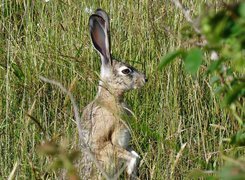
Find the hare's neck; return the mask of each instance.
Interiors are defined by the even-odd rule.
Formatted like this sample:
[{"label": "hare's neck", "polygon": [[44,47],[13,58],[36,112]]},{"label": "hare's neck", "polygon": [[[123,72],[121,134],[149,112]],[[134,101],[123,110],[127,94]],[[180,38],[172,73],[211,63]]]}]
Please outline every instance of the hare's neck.
[{"label": "hare's neck", "polygon": [[114,104],[115,102],[115,104],[119,104],[123,103],[124,99],[124,93],[119,91],[115,91],[105,88],[107,87],[99,86],[99,90],[97,95],[97,99],[100,99],[100,101],[103,101]]},{"label": "hare's neck", "polygon": [[121,93],[117,91],[117,93],[109,91],[110,90],[106,89],[102,86],[100,86],[100,88],[96,98],[96,102],[103,106],[114,114],[122,115],[123,113],[124,117],[127,115],[131,116],[133,114],[131,110],[129,109],[128,108],[126,104],[123,99],[124,99],[124,93]]}]

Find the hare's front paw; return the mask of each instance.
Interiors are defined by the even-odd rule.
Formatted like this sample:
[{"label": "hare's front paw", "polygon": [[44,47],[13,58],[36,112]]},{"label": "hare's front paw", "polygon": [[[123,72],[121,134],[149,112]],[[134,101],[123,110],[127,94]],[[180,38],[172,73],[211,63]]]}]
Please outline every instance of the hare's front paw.
[{"label": "hare's front paw", "polygon": [[132,150],[131,153],[132,154],[139,159],[140,159],[140,157],[136,152]]},{"label": "hare's front paw", "polygon": [[127,168],[127,172],[130,176],[132,174],[136,174],[137,172],[137,168],[140,157],[135,151],[131,151],[132,157],[130,161],[129,160]]}]

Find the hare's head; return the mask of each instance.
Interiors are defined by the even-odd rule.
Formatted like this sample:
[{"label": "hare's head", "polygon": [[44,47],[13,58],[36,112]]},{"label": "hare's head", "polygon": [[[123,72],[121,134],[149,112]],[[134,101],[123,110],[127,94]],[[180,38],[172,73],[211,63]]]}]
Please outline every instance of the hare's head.
[{"label": "hare's head", "polygon": [[147,80],[144,74],[139,72],[131,66],[125,63],[118,61],[111,56],[110,49],[110,36],[109,31],[110,29],[109,18],[106,12],[98,8],[95,13],[95,14],[91,15],[89,21],[91,39],[95,48],[99,53],[101,57],[101,85],[113,90],[124,92],[133,89],[139,88],[143,86]]}]

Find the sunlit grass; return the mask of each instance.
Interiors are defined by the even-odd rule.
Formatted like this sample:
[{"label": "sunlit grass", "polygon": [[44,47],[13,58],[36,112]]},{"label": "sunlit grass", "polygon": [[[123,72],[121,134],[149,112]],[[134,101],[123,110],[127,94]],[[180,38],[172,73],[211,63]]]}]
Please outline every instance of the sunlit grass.
[{"label": "sunlit grass", "polygon": [[[190,46],[181,38],[180,30],[187,24],[181,13],[169,2],[151,1],[102,1],[98,3],[90,1],[58,1],[52,0],[48,2],[42,1],[13,1],[3,1],[1,6],[0,39],[0,144],[0,177],[7,178],[14,165],[18,161],[16,179],[34,179],[38,177],[58,177],[56,173],[47,168],[51,160],[37,153],[37,146],[43,141],[56,137],[58,142],[66,138],[71,149],[77,148],[78,137],[71,106],[65,95],[57,88],[39,80],[39,75],[54,79],[71,89],[81,109],[96,96],[98,78],[95,72],[99,72],[100,60],[93,48],[89,36],[88,27],[89,9],[100,7],[108,11],[111,18],[112,52],[116,58],[124,60],[146,72],[149,82],[142,90],[129,93],[127,97],[128,102],[137,118],[130,121],[134,133],[133,144],[142,158],[140,169],[140,178],[145,179],[151,179],[186,178],[189,171],[195,168],[206,170],[217,170],[223,162],[220,155],[223,153],[236,154],[223,139],[229,137],[237,127],[235,121],[219,108],[220,100],[214,97],[214,91],[210,86],[208,78],[204,76],[201,70],[195,81],[183,71],[181,60],[169,66],[161,72],[157,69],[161,57],[167,52],[182,46],[186,47]],[[190,3],[184,3],[197,15],[205,1],[197,1]],[[176,157],[183,143],[187,144],[175,165]]]}]

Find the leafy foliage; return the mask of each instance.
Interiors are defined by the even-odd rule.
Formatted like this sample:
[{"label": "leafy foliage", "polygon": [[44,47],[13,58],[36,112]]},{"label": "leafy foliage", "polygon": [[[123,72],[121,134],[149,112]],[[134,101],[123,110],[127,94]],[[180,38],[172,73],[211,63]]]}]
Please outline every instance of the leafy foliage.
[{"label": "leafy foliage", "polygon": [[[238,146],[245,146],[245,133],[244,110],[245,86],[245,79],[244,75],[245,69],[245,2],[235,4],[227,5],[222,9],[217,12],[213,12],[212,10],[205,14],[201,20],[201,36],[205,37],[204,42],[206,42],[202,48],[192,48],[186,51],[178,50],[171,52],[163,57],[160,63],[160,69],[164,68],[169,62],[173,61],[177,57],[183,58],[185,70],[193,76],[197,73],[202,63],[202,59],[206,59],[203,64],[208,66],[204,70],[206,75],[210,76],[211,84],[216,92],[216,98],[222,100],[221,106],[231,111],[229,111],[237,121],[240,129],[237,133],[232,136],[230,140],[231,144]],[[245,176],[244,166],[239,166],[235,163],[224,167],[220,173],[220,177],[227,179],[231,178],[232,176],[238,179]],[[195,173],[200,177],[200,172]],[[234,175],[233,170],[236,171]],[[208,56],[204,56],[205,53]]]},{"label": "leafy foliage", "polygon": [[239,131],[231,138],[231,143],[235,145],[241,146],[245,146],[245,133],[244,129]]},{"label": "leafy foliage", "polygon": [[[245,67],[245,56],[244,52],[245,48],[245,24],[244,9],[245,3],[241,3],[239,4],[231,5],[227,5],[226,9],[222,10],[217,13],[210,12],[208,16],[206,16],[202,19],[201,28],[204,35],[208,42],[203,48],[199,48],[195,47],[187,51],[181,50],[177,50],[169,53],[162,58],[160,63],[159,68],[162,69],[172,61],[178,57],[182,58],[184,62],[185,70],[192,75],[196,74],[202,63],[203,55],[205,53],[211,57],[211,62],[206,60],[207,66],[206,74],[211,74],[211,78],[218,74],[219,78],[218,82],[220,87],[222,87],[224,93],[223,96],[225,96],[224,100],[224,104],[228,106],[235,102],[239,100],[239,98],[244,99],[245,83],[244,75]],[[212,58],[212,53],[216,53],[216,58]]]}]

